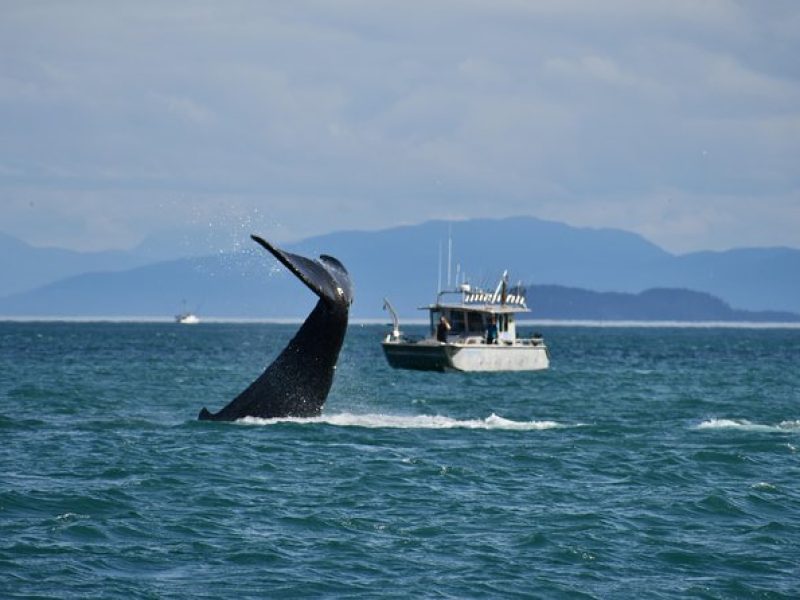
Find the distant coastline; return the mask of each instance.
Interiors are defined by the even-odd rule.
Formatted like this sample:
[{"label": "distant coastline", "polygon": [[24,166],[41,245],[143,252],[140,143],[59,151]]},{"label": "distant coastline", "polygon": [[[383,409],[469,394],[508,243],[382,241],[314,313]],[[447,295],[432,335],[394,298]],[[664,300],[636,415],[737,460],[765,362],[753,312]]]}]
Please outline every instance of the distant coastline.
[{"label": "distant coastline", "polygon": [[555,285],[534,285],[528,287],[528,305],[532,307],[531,318],[560,321],[615,322],[651,322],[655,321],[689,323],[695,322],[778,323],[800,323],[800,315],[792,312],[771,310],[761,311],[736,309],[721,299],[708,293],[678,288],[650,288],[639,293],[601,292],[578,288]]},{"label": "distant coastline", "polygon": [[[679,328],[756,329],[800,329],[800,322],[736,321],[700,321],[636,320],[531,319],[518,321],[519,326],[524,328],[541,327],[612,328]],[[20,323],[113,324],[173,324],[178,327],[173,318],[163,317],[133,316],[12,316],[0,315],[0,323]],[[303,319],[290,317],[284,318],[222,317],[205,316],[202,320],[202,324],[255,324],[295,325],[303,323]],[[388,320],[376,318],[355,318],[350,320],[350,327],[375,326],[388,326]],[[409,319],[401,322],[401,326],[425,326],[429,321],[422,319]]]},{"label": "distant coastline", "polygon": [[[437,263],[436,241],[452,232],[455,244],[454,261],[463,267],[460,280],[478,285],[495,285],[497,276],[506,269],[514,283],[526,286],[529,316],[533,321],[584,322],[683,322],[800,323],[800,248],[743,248],[720,252],[697,252],[680,256],[670,254],[631,232],[582,228],[526,217],[499,220],[483,219],[454,222],[436,221],[372,232],[337,232],[287,245],[288,250],[310,256],[326,253],[339,258],[347,267],[357,287],[351,313],[352,319],[382,319],[383,298],[389,298],[403,320],[422,317],[416,308],[433,300],[437,289],[444,287],[442,265]],[[171,319],[182,305],[203,319],[292,322],[310,311],[316,299],[300,290],[296,281],[259,252],[236,252],[156,261],[134,253],[79,253],[50,248],[35,248],[0,233],[0,245],[12,259],[0,265],[0,315],[26,319],[143,320]],[[495,240],[492,244],[464,243],[478,238]]]}]

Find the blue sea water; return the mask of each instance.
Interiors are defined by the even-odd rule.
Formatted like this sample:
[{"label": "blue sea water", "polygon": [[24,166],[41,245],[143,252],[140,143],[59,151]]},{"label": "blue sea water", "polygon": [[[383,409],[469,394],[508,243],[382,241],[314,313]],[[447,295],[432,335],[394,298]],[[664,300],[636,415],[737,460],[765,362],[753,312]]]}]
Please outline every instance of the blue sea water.
[{"label": "blue sea water", "polygon": [[440,374],[390,370],[378,346],[384,326],[350,326],[333,388],[321,419],[212,423],[195,420],[200,407],[218,410],[252,380],[289,339],[298,326],[268,324],[0,323],[0,598],[409,598],[798,598],[800,588],[800,330],[542,327],[551,350],[552,367],[548,372],[507,374]]}]

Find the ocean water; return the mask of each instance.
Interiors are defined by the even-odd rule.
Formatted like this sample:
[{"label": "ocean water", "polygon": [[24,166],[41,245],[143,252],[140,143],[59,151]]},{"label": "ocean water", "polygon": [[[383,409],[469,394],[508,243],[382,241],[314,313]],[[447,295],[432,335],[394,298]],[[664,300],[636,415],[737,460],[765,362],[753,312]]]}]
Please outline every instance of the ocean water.
[{"label": "ocean water", "polygon": [[642,328],[540,327],[551,349],[552,367],[548,372],[513,374],[446,374],[393,371],[385,363],[378,344],[385,327],[354,325],[348,333],[333,388],[321,419],[212,423],[195,420],[200,407],[218,410],[252,380],[289,339],[298,326],[268,324],[0,323],[0,597],[5,598],[686,598],[798,598],[800,588],[800,330]]}]

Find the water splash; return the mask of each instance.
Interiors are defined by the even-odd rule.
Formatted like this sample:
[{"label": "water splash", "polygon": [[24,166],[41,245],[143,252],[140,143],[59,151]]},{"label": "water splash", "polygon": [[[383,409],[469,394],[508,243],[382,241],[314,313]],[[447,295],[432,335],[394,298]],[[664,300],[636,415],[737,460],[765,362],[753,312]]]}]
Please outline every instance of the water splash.
[{"label": "water splash", "polygon": [[763,432],[778,432],[782,433],[793,432],[800,432],[800,420],[787,421],[783,421],[776,425],[771,425],[755,423],[744,419],[715,419],[717,418],[704,421],[697,425],[695,429],[731,429],[744,431]]},{"label": "water splash", "polygon": [[749,486],[753,489],[761,491],[778,491],[778,487],[773,484],[766,482],[759,482]]},{"label": "water splash", "polygon": [[252,417],[246,417],[236,422],[247,425],[273,425],[281,423],[314,424],[325,424],[346,427],[381,428],[414,429],[471,429],[532,431],[568,427],[566,425],[551,421],[515,421],[501,417],[493,413],[485,419],[469,419],[463,420],[442,416],[430,416],[424,415],[408,416],[377,414],[363,414],[342,413],[310,418],[292,418],[264,419]]}]

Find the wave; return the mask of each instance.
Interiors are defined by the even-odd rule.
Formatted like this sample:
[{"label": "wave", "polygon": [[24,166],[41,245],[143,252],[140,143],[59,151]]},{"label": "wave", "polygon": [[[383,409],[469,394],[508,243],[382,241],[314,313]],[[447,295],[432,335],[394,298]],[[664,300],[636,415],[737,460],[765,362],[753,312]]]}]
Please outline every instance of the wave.
[{"label": "wave", "polygon": [[783,433],[792,432],[800,432],[800,420],[788,421],[783,421],[776,425],[761,424],[742,419],[711,419],[702,422],[695,427],[698,429],[730,429],[746,431],[765,432],[779,432]]},{"label": "wave", "polygon": [[560,428],[568,426],[552,421],[515,421],[501,417],[493,413],[485,419],[471,419],[463,420],[442,416],[428,416],[424,415],[408,416],[377,414],[363,414],[342,413],[309,418],[289,418],[267,419],[248,417],[237,420],[237,423],[248,425],[273,425],[281,423],[312,424],[324,424],[345,427],[416,429],[470,429],[530,431]]}]

